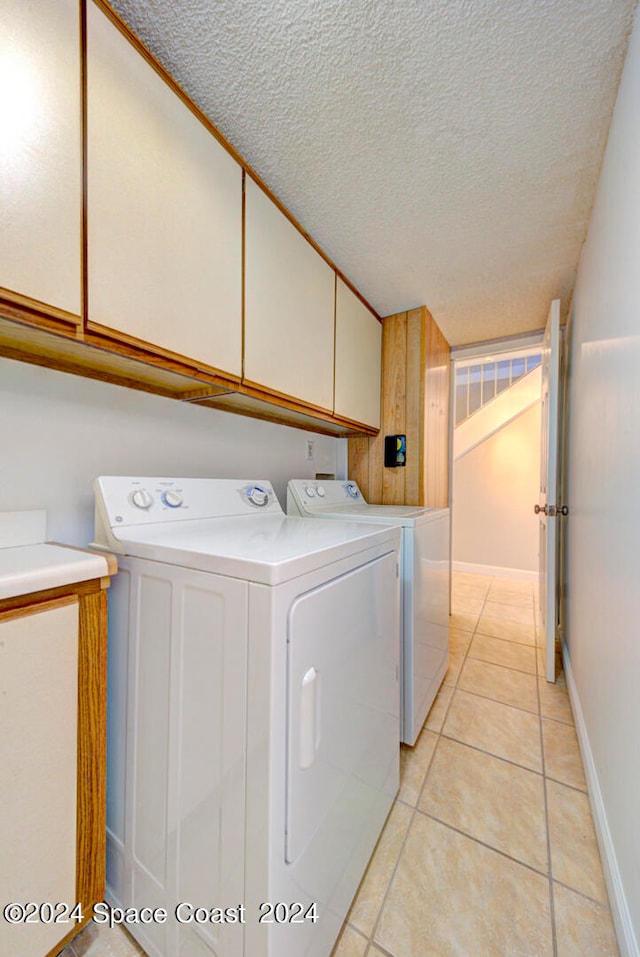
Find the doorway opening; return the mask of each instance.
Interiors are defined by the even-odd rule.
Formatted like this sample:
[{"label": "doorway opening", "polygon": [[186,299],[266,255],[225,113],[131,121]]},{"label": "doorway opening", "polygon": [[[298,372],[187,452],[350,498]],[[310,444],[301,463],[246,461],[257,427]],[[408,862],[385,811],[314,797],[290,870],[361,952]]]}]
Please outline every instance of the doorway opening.
[{"label": "doorway opening", "polygon": [[452,463],[451,472],[452,566],[454,571],[534,581],[538,580],[538,522],[532,507],[538,498],[540,474],[541,420],[541,349],[542,333],[525,338],[496,341],[452,350]]}]

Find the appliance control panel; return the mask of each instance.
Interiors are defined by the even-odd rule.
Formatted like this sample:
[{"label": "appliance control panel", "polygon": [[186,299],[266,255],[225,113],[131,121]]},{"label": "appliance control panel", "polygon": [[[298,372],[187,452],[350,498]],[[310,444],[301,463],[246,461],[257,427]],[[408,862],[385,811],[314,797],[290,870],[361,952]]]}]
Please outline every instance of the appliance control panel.
[{"label": "appliance control panel", "polygon": [[291,479],[288,484],[288,501],[294,500],[303,509],[339,505],[366,504],[356,481],[297,479]]},{"label": "appliance control panel", "polygon": [[99,524],[115,530],[131,525],[215,518],[263,513],[283,513],[270,481],[262,480],[257,481],[225,479],[102,476],[94,481],[96,512],[96,530]]}]

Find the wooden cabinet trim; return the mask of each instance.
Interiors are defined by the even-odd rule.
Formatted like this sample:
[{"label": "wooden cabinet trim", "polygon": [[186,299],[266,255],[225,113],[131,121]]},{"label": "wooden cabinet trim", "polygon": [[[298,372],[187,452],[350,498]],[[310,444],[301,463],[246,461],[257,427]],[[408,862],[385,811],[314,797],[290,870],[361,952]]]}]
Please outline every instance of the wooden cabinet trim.
[{"label": "wooden cabinet trim", "polygon": [[269,389],[257,383],[244,381],[238,390],[239,394],[244,394],[269,401],[276,401],[282,406],[309,416],[315,414],[329,422],[333,422],[374,435],[379,431],[370,425],[335,414],[331,410],[305,403],[295,397]]},{"label": "wooden cabinet trim", "polygon": [[235,154],[247,175],[249,175],[256,185],[260,188],[310,244],[327,264],[335,271],[337,277],[339,277],[370,311],[379,322],[384,321],[365,298],[329,257],[307,231],[289,211],[261,178],[239,155]]},{"label": "wooden cabinet trim", "polygon": [[245,254],[246,258],[244,382],[263,391],[286,396],[309,407],[333,412],[334,327],[335,323],[335,272],[260,186],[248,177],[246,186]]},{"label": "wooden cabinet trim", "polygon": [[[251,394],[239,390],[225,394],[219,394],[198,400],[199,405],[270,422],[334,437],[346,438],[354,436],[375,434],[375,430],[366,425],[338,419],[333,416],[301,409],[284,401],[279,401],[270,396],[263,396],[259,393]],[[242,404],[244,399],[255,400],[255,405],[246,406]]]},{"label": "wooden cabinet trim", "polygon": [[[170,398],[186,401],[329,435],[361,434],[374,435],[379,431],[367,424],[335,415],[329,410],[314,409],[291,397],[273,393],[256,384],[229,382],[220,377],[182,364],[91,333],[83,335],[79,330],[77,335],[56,325],[55,329],[43,328],[42,324],[20,314],[3,319],[4,311],[0,303],[0,356]],[[227,408],[215,402],[234,395],[253,397],[265,403],[265,408],[257,412]],[[308,418],[300,425],[281,416],[282,407]]]},{"label": "wooden cabinet trim", "polygon": [[82,317],[5,288],[0,286],[0,313],[23,322],[30,322],[40,327],[63,330],[75,334],[82,324]]},{"label": "wooden cabinet trim", "polygon": [[81,105],[82,194],[81,199],[81,276],[82,328],[86,331],[88,314],[88,176],[87,172],[88,162],[88,123],[87,88],[88,84],[87,57],[87,11],[86,7],[88,0],[79,0],[80,30]]},{"label": "wooden cabinet trim", "polygon": [[[87,312],[87,66],[86,66],[86,15],[89,1],[99,8],[238,164],[243,173],[242,203],[243,269],[244,274],[244,189],[247,174],[379,322],[381,318],[300,224],[125,24],[105,0],[80,0],[82,152],[83,153],[81,216],[82,315],[76,315],[0,287],[0,356],[186,401],[199,401],[232,392],[250,396],[273,405],[272,415],[267,408],[254,417],[283,422],[278,406],[311,418],[299,427],[329,434],[375,434],[378,430],[371,426],[337,414],[331,409],[308,404],[294,397],[90,321]],[[42,353],[15,326],[51,335]],[[149,368],[148,375],[143,372],[138,380],[135,366],[126,369],[126,359]],[[244,275],[242,276],[242,363],[244,363]],[[77,343],[78,354],[70,354],[68,344]],[[334,380],[335,380],[335,308],[334,308]],[[167,381],[167,374],[175,375],[175,383]],[[153,370],[160,372],[154,381]],[[230,410],[251,415],[255,413]]]},{"label": "wooden cabinet trim", "polygon": [[372,314],[340,279],[336,277],[334,296],[334,415],[365,422],[376,432],[381,421],[382,349],[383,329]]},{"label": "wooden cabinet trim", "polygon": [[[59,597],[46,600],[36,604],[32,602],[19,607],[3,609],[4,601],[0,603],[0,623],[25,617],[35,614],[45,612],[57,608],[77,603],[79,599],[76,594],[70,594]],[[28,598],[31,596],[22,596]]]},{"label": "wooden cabinet trim", "polygon": [[181,100],[200,122],[238,163],[244,169],[249,169],[248,165],[230,143],[164,67],[159,62],[144,43],[137,36],[105,0],[84,0],[83,7],[90,1],[108,17],[113,24]]},{"label": "wooden cabinet trim", "polygon": [[116,338],[113,330],[95,326],[101,329],[100,334],[89,328],[82,339],[85,344],[122,358],[128,358],[165,371],[213,385],[219,385],[223,388],[236,387],[239,381],[229,373],[220,373],[209,369],[203,365],[199,365],[193,360],[169,352],[126,336]]},{"label": "wooden cabinet trim", "polygon": [[80,597],[79,614],[80,635],[79,641],[78,692],[78,805],[76,896],[86,910],[103,898],[105,886],[106,826],[106,759],[107,597],[104,589]]},{"label": "wooden cabinet trim", "polygon": [[[124,353],[133,351],[137,354],[144,353],[145,361],[152,362],[154,356],[161,360],[164,367],[179,365],[192,371],[199,371],[220,381],[234,386],[240,383],[241,377],[201,362],[196,359],[168,350],[164,348],[103,325],[87,320],[86,329],[89,334],[84,337],[86,342],[104,343],[104,340],[108,340],[113,351]],[[90,335],[95,332],[95,336]]]},{"label": "wooden cabinet trim", "polygon": [[0,600],[0,615],[22,609],[28,614],[30,609],[35,612],[48,602],[62,600],[63,604],[65,599],[94,594],[101,591],[105,587],[103,578],[97,578],[82,582],[78,582],[71,584],[43,590]]},{"label": "wooden cabinet trim", "polygon": [[242,393],[260,398],[270,397],[277,400],[288,407],[303,412],[310,413],[315,412],[334,420],[334,418],[332,410],[324,407],[306,403],[295,397],[268,387],[260,383],[245,379],[242,383]]},{"label": "wooden cabinet trim", "polygon": [[381,322],[380,316],[327,255],[304,228],[272,192],[264,181],[246,161],[161,64],[146,46],[133,32],[105,0],[85,0],[85,2],[92,2],[104,13],[166,83],[242,168],[269,197],[286,217],[314,248],[325,261],[374,315]]},{"label": "wooden cabinet trim", "polygon": [[86,331],[200,368],[231,383],[241,379],[241,262],[242,240],[241,207],[243,169],[175,90],[100,5],[89,0],[84,7],[86,18],[85,83]]},{"label": "wooden cabinet trim", "polygon": [[0,601],[0,622],[31,616],[69,605],[78,605],[77,756],[76,889],[76,901],[83,905],[84,920],[72,928],[49,952],[48,957],[58,954],[91,919],[93,906],[103,899],[105,888],[106,820],[106,714],[107,648],[107,596],[100,580],[92,580]]},{"label": "wooden cabinet trim", "polygon": [[247,179],[246,170],[243,166],[242,177],[241,238],[241,380],[244,381],[245,377],[246,328],[245,314],[246,308],[246,215],[247,204],[246,199],[247,195],[246,182]]}]

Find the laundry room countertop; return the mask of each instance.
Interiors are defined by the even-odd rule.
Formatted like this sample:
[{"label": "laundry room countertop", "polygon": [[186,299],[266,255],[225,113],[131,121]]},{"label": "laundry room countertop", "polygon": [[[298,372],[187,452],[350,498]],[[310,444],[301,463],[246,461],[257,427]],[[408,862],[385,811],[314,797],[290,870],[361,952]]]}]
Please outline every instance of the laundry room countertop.
[{"label": "laundry room countertop", "polygon": [[38,543],[9,547],[0,547],[0,600],[28,594],[69,584],[114,575],[117,570],[117,561],[113,555],[93,553],[87,550],[57,543]]}]

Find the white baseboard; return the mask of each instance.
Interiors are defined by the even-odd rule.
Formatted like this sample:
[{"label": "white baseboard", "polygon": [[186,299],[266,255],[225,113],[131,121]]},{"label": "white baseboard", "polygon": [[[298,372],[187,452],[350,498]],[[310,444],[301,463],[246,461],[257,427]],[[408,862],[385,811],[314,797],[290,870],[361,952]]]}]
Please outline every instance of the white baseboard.
[{"label": "white baseboard", "polygon": [[588,736],[577,689],[571,667],[570,655],[564,643],[562,649],[565,674],[580,747],[597,838],[621,957],[640,957],[640,950],[632,922],[612,840],[595,764]]},{"label": "white baseboard", "polygon": [[534,582],[538,582],[538,572],[504,567],[453,561],[452,564],[452,570],[471,574],[476,574],[491,577],[502,577]]}]

